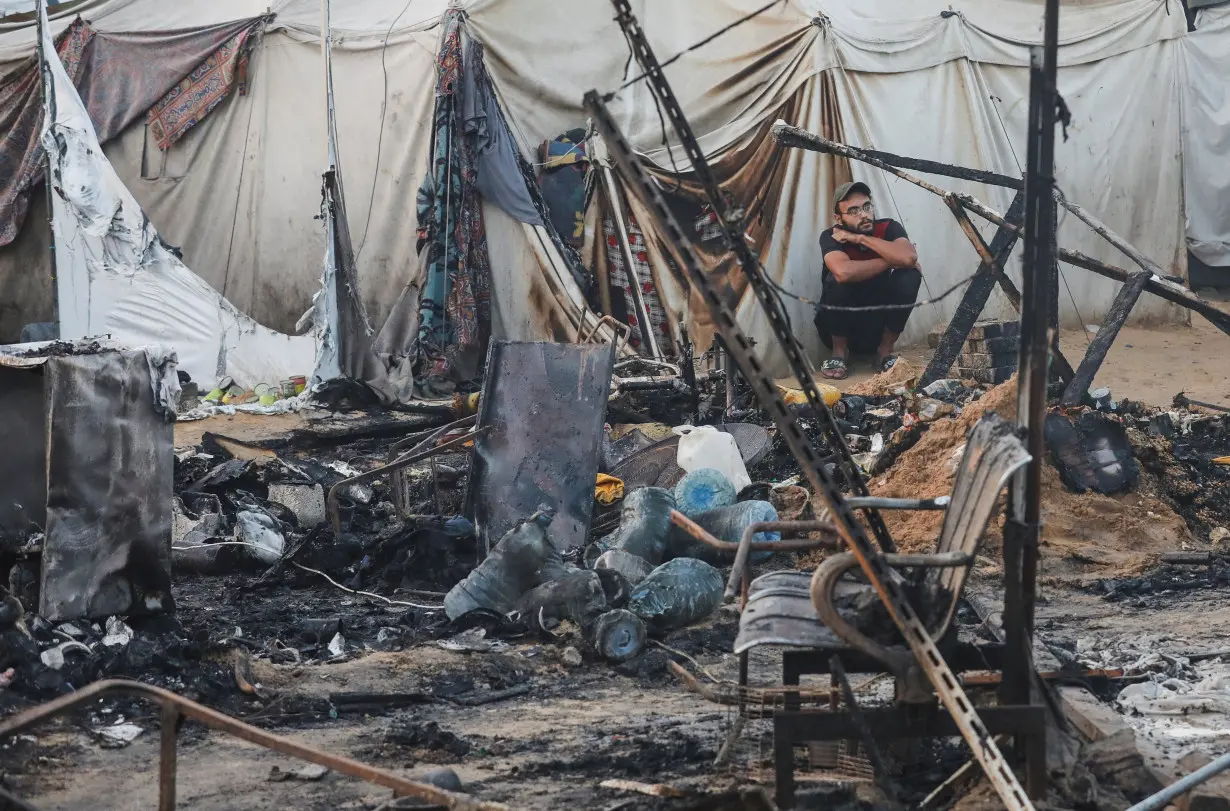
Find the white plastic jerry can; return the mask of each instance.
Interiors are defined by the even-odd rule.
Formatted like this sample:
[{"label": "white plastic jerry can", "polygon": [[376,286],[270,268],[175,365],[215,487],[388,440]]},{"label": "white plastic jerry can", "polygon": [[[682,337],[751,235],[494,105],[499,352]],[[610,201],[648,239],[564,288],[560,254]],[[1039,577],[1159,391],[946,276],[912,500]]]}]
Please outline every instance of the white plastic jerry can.
[{"label": "white plastic jerry can", "polygon": [[697,426],[685,426],[673,427],[673,432],[679,436],[677,463],[686,473],[703,468],[713,468],[725,475],[734,486],[737,493],[752,483],[734,437],[709,425]]}]

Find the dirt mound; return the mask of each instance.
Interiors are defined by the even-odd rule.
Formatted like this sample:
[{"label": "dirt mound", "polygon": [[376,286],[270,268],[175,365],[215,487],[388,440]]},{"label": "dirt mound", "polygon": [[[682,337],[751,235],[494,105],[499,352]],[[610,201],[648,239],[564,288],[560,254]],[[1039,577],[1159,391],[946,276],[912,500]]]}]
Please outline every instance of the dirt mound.
[{"label": "dirt mound", "polygon": [[[1100,577],[1136,574],[1153,563],[1161,552],[1178,550],[1192,538],[1182,518],[1166,503],[1146,493],[1157,492],[1155,487],[1140,487],[1138,491],[1112,496],[1073,493],[1064,487],[1056,470],[1048,463],[1043,470],[1042,575],[1053,579],[1082,581]],[[938,421],[882,476],[868,483],[874,496],[929,498],[950,493],[957,464],[969,431],[984,414],[993,411],[1006,418],[1016,417],[1016,381],[1015,377],[967,406],[958,418]],[[942,512],[883,512],[892,535],[904,552],[931,550],[943,523]],[[1002,538],[1002,514],[994,520],[982,553],[996,562]]]},{"label": "dirt mound", "polygon": [[885,396],[893,394],[899,387],[911,385],[918,378],[922,370],[903,358],[899,359],[888,371],[879,373],[868,379],[850,387],[845,393],[864,397]]}]

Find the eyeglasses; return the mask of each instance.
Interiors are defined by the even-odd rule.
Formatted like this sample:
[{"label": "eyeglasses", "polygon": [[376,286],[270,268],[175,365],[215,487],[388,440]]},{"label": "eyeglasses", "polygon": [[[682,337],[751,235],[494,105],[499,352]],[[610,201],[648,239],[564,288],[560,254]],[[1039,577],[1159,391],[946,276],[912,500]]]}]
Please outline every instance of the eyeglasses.
[{"label": "eyeglasses", "polygon": [[870,215],[874,213],[875,208],[873,203],[869,201],[862,206],[855,206],[851,207],[844,212],[843,215],[853,216],[857,216],[862,214],[866,214]]}]

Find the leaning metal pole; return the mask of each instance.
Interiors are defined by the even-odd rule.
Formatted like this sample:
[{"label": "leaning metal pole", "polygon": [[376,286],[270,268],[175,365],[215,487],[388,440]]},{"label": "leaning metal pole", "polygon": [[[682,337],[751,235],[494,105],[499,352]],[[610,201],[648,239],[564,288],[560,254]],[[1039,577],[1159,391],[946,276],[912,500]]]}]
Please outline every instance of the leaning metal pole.
[{"label": "leaning metal pole", "polygon": [[[1011,809],[1032,809],[1032,804],[902,588],[882,555],[893,547],[885,528],[881,547],[877,550],[811,443],[784,402],[771,375],[757,357],[725,299],[700,266],[693,247],[613,119],[602,98],[590,90],[584,104],[630,187],[648,206],[665,229],[668,246],[709,309],[714,325],[745,379],[750,383],[759,402],[770,414],[809,483],[833,519],[838,531],[905,639],[909,651],[884,664],[913,683],[916,667],[926,674],[944,706],[1005,805]],[[741,226],[729,214],[708,163],[627,0],[612,0],[620,25],[666,117],[671,122],[725,230],[730,248],[739,258],[749,282],[813,407],[831,430],[833,449],[846,458],[850,454],[829,410],[819,396],[809,368],[776,296],[771,292],[757,261],[744,243]],[[858,476],[852,483],[865,492],[865,482]]]},{"label": "leaning metal pole", "polygon": [[1008,663],[1004,677],[1005,698],[1020,703],[1029,703],[1032,640],[1041,511],[1041,479],[1045,448],[1043,433],[1047,404],[1047,371],[1052,270],[1056,257],[1054,177],[1054,144],[1058,94],[1056,84],[1059,0],[1046,0],[1043,47],[1031,51],[1024,232],[1023,283],[1018,389],[1018,423],[1027,430],[1027,447],[1032,459],[1012,485],[1010,519],[1005,529],[1005,601],[1004,618]]}]

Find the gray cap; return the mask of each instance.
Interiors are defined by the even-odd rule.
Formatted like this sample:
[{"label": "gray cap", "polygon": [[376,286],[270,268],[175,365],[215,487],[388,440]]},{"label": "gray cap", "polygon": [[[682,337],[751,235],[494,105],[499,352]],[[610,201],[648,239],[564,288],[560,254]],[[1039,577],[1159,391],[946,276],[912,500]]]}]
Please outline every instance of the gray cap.
[{"label": "gray cap", "polygon": [[861,193],[871,197],[871,192],[868,186],[864,182],[855,181],[841,184],[835,189],[834,196],[834,210],[837,211],[837,204],[843,201],[853,193]]}]

